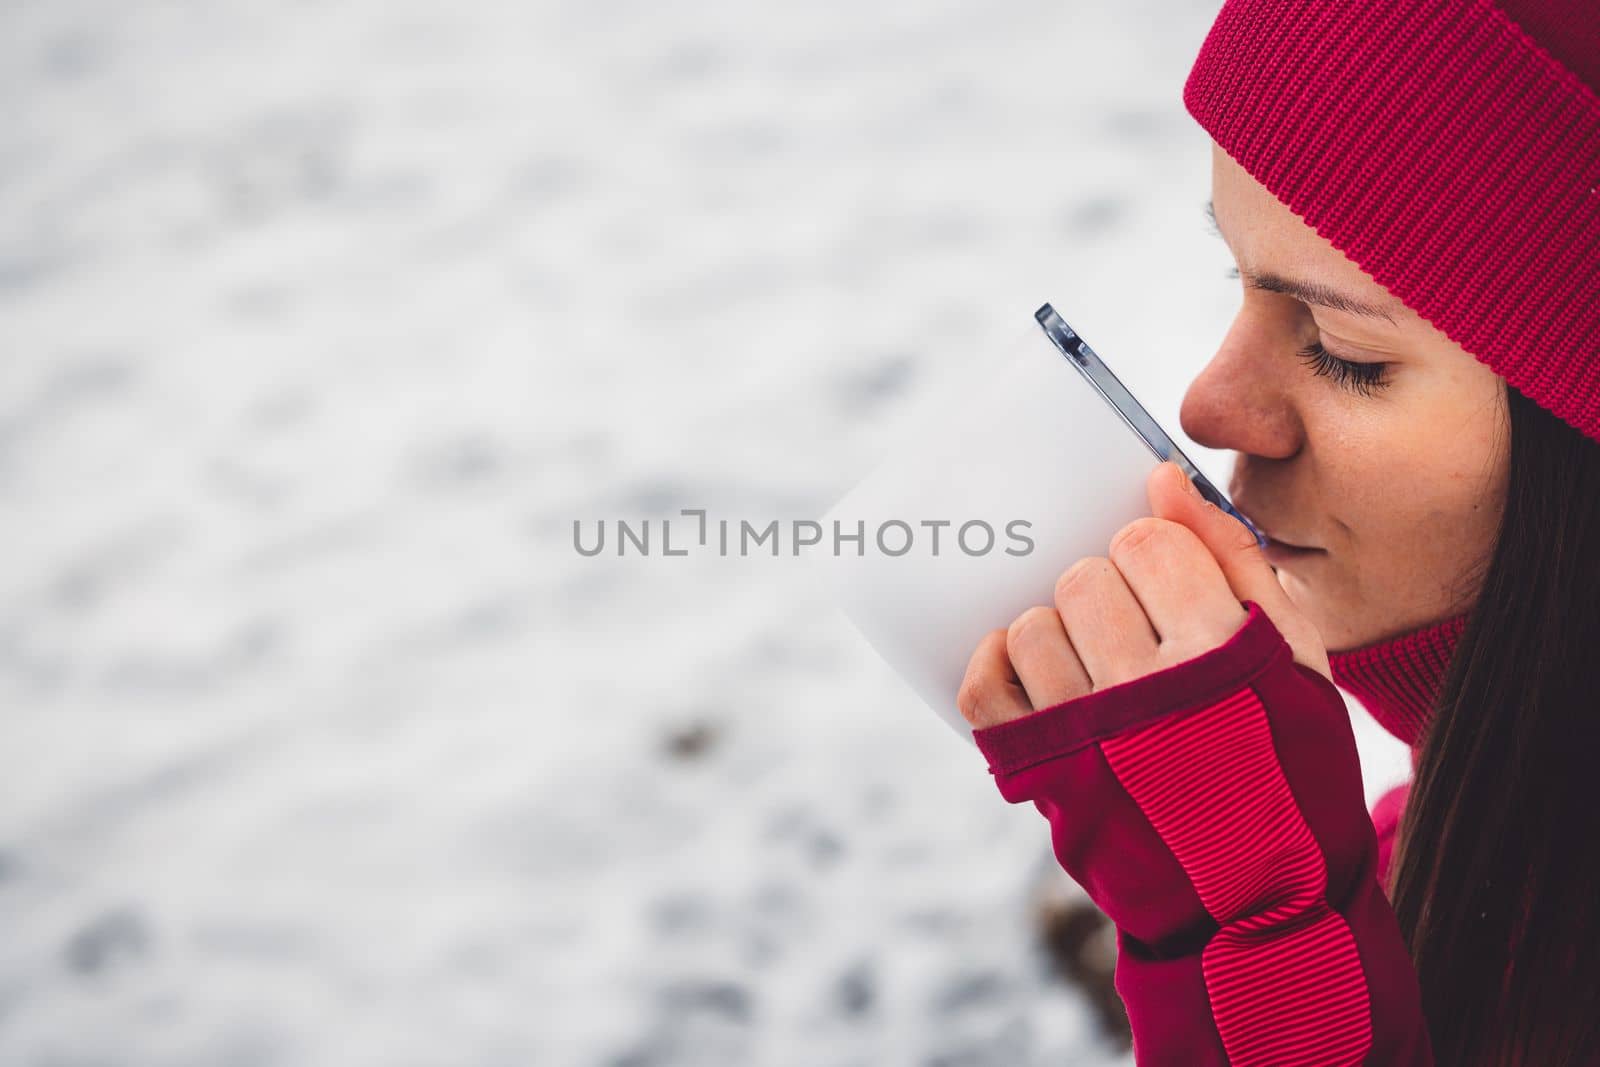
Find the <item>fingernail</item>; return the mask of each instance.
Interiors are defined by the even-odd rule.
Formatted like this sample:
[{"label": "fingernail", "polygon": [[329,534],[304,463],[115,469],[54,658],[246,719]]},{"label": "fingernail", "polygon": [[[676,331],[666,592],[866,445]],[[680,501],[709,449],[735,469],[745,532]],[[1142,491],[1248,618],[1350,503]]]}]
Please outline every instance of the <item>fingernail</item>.
[{"label": "fingernail", "polygon": [[1188,475],[1184,473],[1183,478],[1183,487],[1185,492],[1192,497],[1199,497],[1200,495],[1197,487]]}]

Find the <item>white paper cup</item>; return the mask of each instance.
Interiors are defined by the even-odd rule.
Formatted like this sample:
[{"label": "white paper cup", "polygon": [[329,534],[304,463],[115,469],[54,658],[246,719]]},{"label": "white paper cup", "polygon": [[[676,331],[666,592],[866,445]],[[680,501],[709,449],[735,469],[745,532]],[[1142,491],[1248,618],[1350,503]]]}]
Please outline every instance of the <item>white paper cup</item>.
[{"label": "white paper cup", "polygon": [[1055,581],[1077,559],[1104,554],[1118,529],[1149,512],[1145,485],[1159,459],[1036,326],[967,392],[927,416],[868,477],[843,497],[822,519],[825,552],[817,558],[842,610],[879,654],[958,733],[971,742],[971,728],[956,707],[957,693],[970,657],[987,631],[1007,626],[1029,606],[1052,604]]}]

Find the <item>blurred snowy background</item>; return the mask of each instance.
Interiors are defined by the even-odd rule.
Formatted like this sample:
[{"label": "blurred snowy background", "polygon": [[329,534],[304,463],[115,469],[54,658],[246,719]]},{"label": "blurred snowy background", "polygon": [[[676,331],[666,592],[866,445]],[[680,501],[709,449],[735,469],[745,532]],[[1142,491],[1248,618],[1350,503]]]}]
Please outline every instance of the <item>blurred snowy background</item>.
[{"label": "blurred snowy background", "polygon": [[[1049,866],[1042,818],[1001,801],[976,754],[915,701],[817,593],[772,559],[578,557],[572,520],[661,517],[687,506],[756,518],[814,518],[873,465],[917,401],[975,371],[1054,300],[1167,426],[1234,310],[1226,249],[1205,231],[1210,142],[1182,109],[1180,87],[1216,6],[1203,0],[919,0],[915,3],[327,2],[0,0],[0,1065],[34,1067],[886,1065],[1112,1064],[1132,1061],[1049,959],[1030,905]],[[1404,755],[1358,716],[1371,793],[1404,775]],[[1228,457],[1194,453],[1220,480]]]}]

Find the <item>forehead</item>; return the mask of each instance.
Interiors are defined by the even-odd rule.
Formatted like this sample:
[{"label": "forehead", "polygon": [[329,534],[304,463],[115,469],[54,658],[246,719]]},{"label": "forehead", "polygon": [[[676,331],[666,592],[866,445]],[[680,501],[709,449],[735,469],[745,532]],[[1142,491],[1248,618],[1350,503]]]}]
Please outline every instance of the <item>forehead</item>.
[{"label": "forehead", "polygon": [[1212,147],[1212,200],[1218,225],[1241,268],[1314,280],[1380,302],[1388,296],[1386,290],[1260,184],[1244,168],[1213,142]]}]

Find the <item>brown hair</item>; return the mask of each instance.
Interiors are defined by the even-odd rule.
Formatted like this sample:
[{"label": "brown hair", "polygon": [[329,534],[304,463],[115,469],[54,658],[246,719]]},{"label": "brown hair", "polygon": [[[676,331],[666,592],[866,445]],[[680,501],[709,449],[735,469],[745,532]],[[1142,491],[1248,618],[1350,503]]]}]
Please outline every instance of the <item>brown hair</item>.
[{"label": "brown hair", "polygon": [[1491,557],[1480,565],[1481,588],[1441,687],[1396,840],[1391,898],[1417,969],[1437,1062],[1442,1065],[1600,1064],[1600,445],[1507,386],[1511,468],[1501,526]]}]

